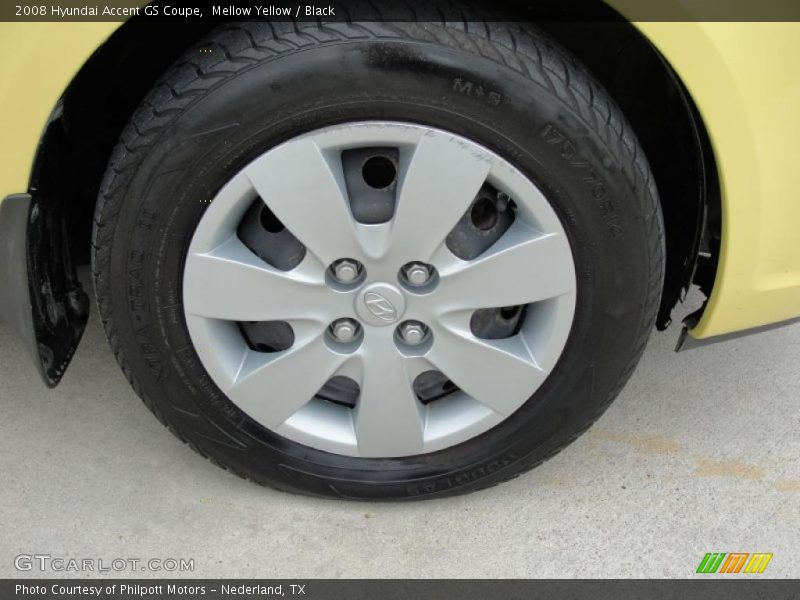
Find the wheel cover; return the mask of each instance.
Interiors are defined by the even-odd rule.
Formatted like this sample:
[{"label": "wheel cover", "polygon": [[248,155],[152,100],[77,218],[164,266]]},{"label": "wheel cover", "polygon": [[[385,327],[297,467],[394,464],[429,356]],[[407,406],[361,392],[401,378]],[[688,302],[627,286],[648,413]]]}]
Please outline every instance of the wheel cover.
[{"label": "wheel cover", "polygon": [[[527,401],[554,368],[569,335],[575,311],[576,281],[572,252],[560,220],[538,187],[503,158],[482,146],[453,133],[414,124],[391,122],[357,122],[312,131],[272,148],[241,170],[219,191],[202,216],[190,244],[184,268],[183,303],[187,327],[198,356],[214,382],[236,406],[267,429],[296,442],[328,452],[357,457],[399,457],[433,452],[467,441],[504,421]],[[397,147],[396,204],[390,221],[366,225],[353,219],[340,158],[345,149]],[[494,244],[473,260],[462,260],[449,250],[444,240],[469,208],[480,188],[487,182],[515,201],[515,221]],[[245,212],[259,197],[307,250],[300,264],[284,272],[259,259],[236,235]],[[472,332],[470,321],[476,309],[525,305],[528,311],[517,333],[502,339],[481,339]],[[267,354],[250,349],[236,322],[285,321],[294,330],[294,343],[287,349]],[[427,404],[421,403],[413,388],[416,376],[431,370],[440,371],[457,386],[456,392]],[[333,376],[349,377],[361,389],[355,407],[341,406],[315,396]],[[349,287],[331,281],[329,266],[346,257],[362,264],[365,277]],[[435,266],[436,280],[417,289],[403,284],[399,275],[402,266],[414,262]],[[359,323],[359,337],[343,343],[331,334],[330,323],[347,318]],[[399,324],[421,322],[428,329],[424,340],[414,345],[404,343]]]}]

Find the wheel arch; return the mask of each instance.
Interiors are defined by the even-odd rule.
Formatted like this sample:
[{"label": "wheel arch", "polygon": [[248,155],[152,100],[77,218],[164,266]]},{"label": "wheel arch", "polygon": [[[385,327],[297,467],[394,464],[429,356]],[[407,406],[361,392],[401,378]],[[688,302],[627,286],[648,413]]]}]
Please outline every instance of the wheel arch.
[{"label": "wheel arch", "polygon": [[158,78],[174,61],[213,27],[215,23],[190,21],[178,27],[168,23],[147,23],[135,18],[122,24],[85,62],[64,91],[45,129],[38,147],[31,174],[30,189],[49,202],[70,205],[64,216],[70,242],[70,253],[77,264],[88,264],[93,214],[100,183],[114,147],[131,115]]},{"label": "wheel arch", "polygon": [[[664,284],[656,324],[662,330],[670,326],[672,309],[685,297],[691,284],[697,284],[708,299],[711,294],[720,253],[721,219],[720,183],[714,152],[702,117],[689,91],[668,60],[640,30],[628,21],[609,14],[603,23],[565,22],[546,22],[541,25],[555,40],[570,51],[603,85],[619,106],[636,134],[650,165],[659,194],[664,219],[666,238],[666,267]],[[694,323],[701,315],[705,305],[690,317]]]}]

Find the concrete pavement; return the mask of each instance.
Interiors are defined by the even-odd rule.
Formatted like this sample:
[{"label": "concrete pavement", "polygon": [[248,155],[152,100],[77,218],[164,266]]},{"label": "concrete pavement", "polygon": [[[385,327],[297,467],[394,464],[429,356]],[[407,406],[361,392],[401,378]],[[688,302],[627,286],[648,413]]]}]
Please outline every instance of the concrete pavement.
[{"label": "concrete pavement", "polygon": [[[707,551],[774,553],[764,576],[800,576],[800,329],[799,325],[680,354],[672,352],[678,327],[652,337],[643,360],[626,389],[590,432],[545,465],[505,485],[464,497],[408,504],[363,504],[311,499],[275,492],[238,479],[197,456],[159,424],[130,389],[112,357],[95,316],[63,385],[50,392],[39,383],[25,356],[4,331],[0,335],[0,577],[63,575],[56,572],[16,571],[13,558],[20,554],[44,553],[63,558],[193,558],[195,571],[172,576],[242,577],[690,577]],[[159,576],[163,573],[124,571],[114,576]]]}]

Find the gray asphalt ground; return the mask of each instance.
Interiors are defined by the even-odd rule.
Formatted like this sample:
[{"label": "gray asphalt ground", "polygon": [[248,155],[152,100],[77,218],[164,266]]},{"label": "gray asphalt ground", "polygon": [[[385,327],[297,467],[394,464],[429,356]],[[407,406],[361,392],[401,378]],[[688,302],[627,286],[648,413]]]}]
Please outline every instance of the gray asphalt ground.
[{"label": "gray asphalt ground", "polygon": [[[800,576],[800,325],[680,354],[672,352],[678,329],[655,334],[631,382],[601,420],[572,446],[536,470],[499,487],[460,498],[403,504],[366,504],[309,499],[272,491],[236,478],[194,454],[156,421],[127,385],[109,350],[96,318],[60,388],[46,391],[7,332],[0,333],[0,577],[63,575],[55,572],[19,572],[13,567],[16,555],[39,553],[68,558],[194,558],[194,577],[691,577],[705,552],[770,552],[775,555],[763,576]],[[116,576],[163,576],[159,573],[124,571]]]}]

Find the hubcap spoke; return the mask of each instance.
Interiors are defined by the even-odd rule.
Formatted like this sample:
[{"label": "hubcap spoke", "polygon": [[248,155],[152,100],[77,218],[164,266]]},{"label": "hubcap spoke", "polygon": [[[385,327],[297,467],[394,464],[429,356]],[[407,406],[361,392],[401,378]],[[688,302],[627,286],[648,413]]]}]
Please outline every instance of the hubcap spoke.
[{"label": "hubcap spoke", "polygon": [[339,258],[359,256],[361,252],[355,222],[352,217],[346,194],[346,189],[340,167],[335,158],[322,152],[312,139],[308,137],[276,147],[246,167],[246,173],[262,199],[289,231],[326,265]]},{"label": "hubcap spoke", "polygon": [[519,336],[498,340],[481,340],[472,335],[468,328],[442,325],[435,328],[435,342],[427,358],[433,364],[466,393],[503,416],[507,416],[519,407],[544,380],[546,373],[540,369],[530,351]]},{"label": "hubcap spoke", "polygon": [[504,236],[483,255],[471,262],[455,261],[440,270],[440,281],[435,300],[439,311],[448,311],[521,305],[559,296],[575,290],[575,279],[568,242],[562,233],[541,235],[525,225],[514,224]]},{"label": "hubcap spoke", "polygon": [[273,355],[253,353],[248,353],[236,380],[226,392],[236,404],[250,416],[268,427],[277,427],[303,407],[323,386],[349,357],[333,352],[324,341],[324,336],[321,332],[287,350]]},{"label": "hubcap spoke", "polygon": [[401,456],[419,453],[423,450],[424,428],[424,408],[418,400],[413,390],[413,380],[418,369],[414,359],[408,359],[400,355],[396,349],[392,337],[393,333],[390,328],[385,328],[364,343],[362,354],[367,364],[364,370],[359,401],[355,417],[358,448],[361,456]]},{"label": "hubcap spoke", "polygon": [[414,260],[427,261],[433,254],[466,211],[484,182],[492,164],[492,158],[489,154],[457,142],[452,136],[440,134],[423,136],[415,149],[401,178],[395,215],[393,219],[391,241],[391,259],[401,264]]},{"label": "hubcap spoke", "polygon": [[204,317],[237,321],[259,321],[301,319],[325,321],[339,307],[345,306],[343,300],[326,288],[322,276],[314,277],[303,272],[302,268],[287,273],[275,269],[258,259],[235,235],[216,249],[204,254],[191,254],[187,257],[185,271],[184,306],[188,314]]}]

